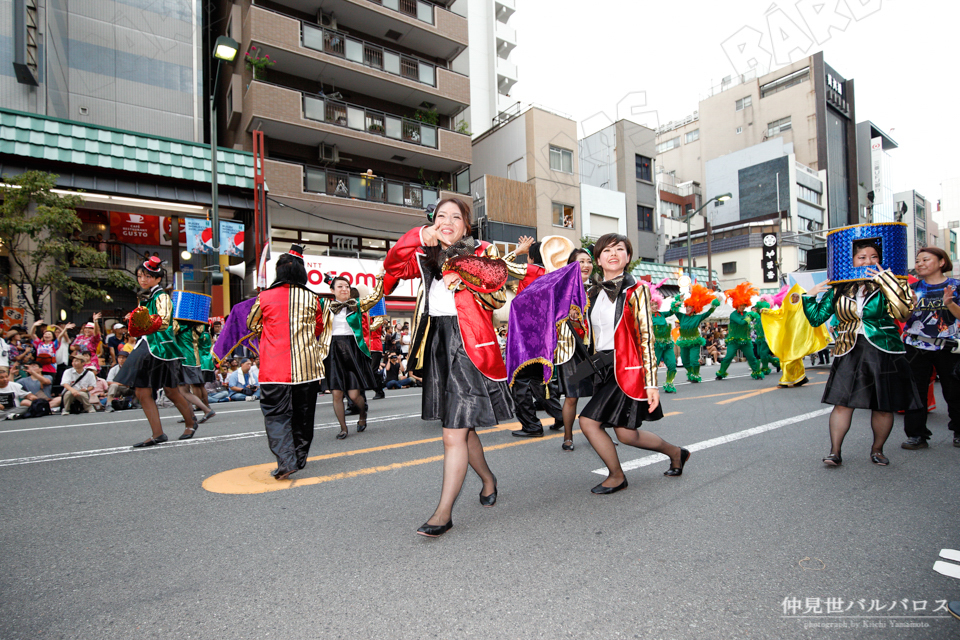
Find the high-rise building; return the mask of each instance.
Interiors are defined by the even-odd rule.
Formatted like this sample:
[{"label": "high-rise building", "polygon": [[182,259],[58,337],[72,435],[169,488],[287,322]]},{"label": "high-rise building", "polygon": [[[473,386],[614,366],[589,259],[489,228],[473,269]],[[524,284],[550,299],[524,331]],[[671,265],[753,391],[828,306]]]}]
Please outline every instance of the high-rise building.
[{"label": "high-rise building", "polygon": [[777,138],[792,144],[796,161],[816,172],[826,171],[827,182],[828,224],[830,228],[862,222],[859,210],[854,82],[844,78],[824,61],[822,51],[762,76],[739,76],[727,78],[705,98],[701,100],[696,115],[677,123],[668,123],[657,131],[657,158],[664,173],[674,173],[677,180],[704,183],[705,166],[708,161]]},{"label": "high-rise building", "polygon": [[870,121],[864,121],[857,124],[857,151],[859,184],[864,195],[860,203],[866,211],[866,218],[871,222],[895,222],[894,203],[894,194],[896,190],[896,169],[893,156],[890,152],[898,147],[897,143],[888,135]]},{"label": "high-rise building", "polygon": [[514,54],[517,44],[517,34],[510,21],[516,11],[515,0],[459,0],[459,3],[468,2],[467,12],[470,47],[467,54],[470,80],[470,107],[457,119],[465,121],[475,137],[491,128],[498,114],[517,102],[509,96],[519,77]]},{"label": "high-rise building", "polygon": [[925,197],[914,190],[894,193],[894,208],[897,220],[908,225],[907,241],[908,245],[907,255],[910,262],[919,249],[930,244],[930,240],[928,236],[929,223],[932,216],[932,209]]},{"label": "high-rise building", "polygon": [[471,137],[455,129],[454,120],[470,103],[469,77],[453,69],[455,60],[462,59],[468,44],[468,23],[462,2],[448,5],[416,0],[325,0],[319,4],[295,0],[266,0],[254,3],[225,3],[222,22],[226,34],[240,42],[242,57],[221,85],[220,132],[225,145],[251,150],[254,130],[264,133],[264,174],[269,190],[269,224],[275,251],[287,251],[292,240],[301,243],[309,255],[370,260],[358,267],[329,261],[323,270],[376,271],[375,263],[405,231],[426,221],[424,209],[458,186],[466,193],[471,153]]}]

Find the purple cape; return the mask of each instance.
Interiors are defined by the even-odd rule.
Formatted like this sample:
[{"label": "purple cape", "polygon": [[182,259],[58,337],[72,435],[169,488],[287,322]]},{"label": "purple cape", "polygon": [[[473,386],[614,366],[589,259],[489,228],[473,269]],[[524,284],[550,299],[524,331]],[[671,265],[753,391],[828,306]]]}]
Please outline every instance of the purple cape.
[{"label": "purple cape", "polygon": [[552,378],[554,353],[557,345],[559,324],[567,319],[572,306],[583,312],[587,300],[578,263],[573,263],[540,277],[522,291],[510,304],[506,353],[506,364],[511,386],[519,369],[534,363],[543,364],[544,384]]},{"label": "purple cape", "polygon": [[227,318],[214,346],[213,351],[217,358],[221,360],[226,357],[241,344],[258,354],[259,339],[250,335],[250,331],[247,327],[247,318],[252,307],[258,298],[254,297],[233,306]]}]

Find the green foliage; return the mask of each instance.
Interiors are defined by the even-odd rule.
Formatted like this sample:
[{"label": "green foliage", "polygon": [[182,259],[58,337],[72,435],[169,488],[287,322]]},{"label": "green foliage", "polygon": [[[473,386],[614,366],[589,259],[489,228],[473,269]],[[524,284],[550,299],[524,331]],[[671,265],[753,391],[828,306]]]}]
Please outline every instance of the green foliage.
[{"label": "green foliage", "polygon": [[[84,203],[80,196],[52,194],[58,176],[38,171],[29,171],[15,177],[3,176],[0,188],[0,236],[6,246],[12,266],[9,285],[21,291],[35,320],[43,319],[43,299],[52,292],[67,297],[72,308],[79,310],[87,299],[105,300],[108,294],[101,285],[134,289],[137,283],[130,275],[118,270],[108,270],[108,255],[73,239],[74,231],[81,231],[82,223],[75,209]],[[82,282],[72,279],[66,271],[71,264],[86,271],[90,279]]]},{"label": "green foliage", "polygon": [[467,135],[472,135],[469,129],[469,125],[466,120],[462,120],[457,123],[456,132]]},{"label": "green foliage", "polygon": [[415,113],[415,119],[425,124],[436,125],[439,123],[439,114],[435,109],[424,110],[418,109]]}]

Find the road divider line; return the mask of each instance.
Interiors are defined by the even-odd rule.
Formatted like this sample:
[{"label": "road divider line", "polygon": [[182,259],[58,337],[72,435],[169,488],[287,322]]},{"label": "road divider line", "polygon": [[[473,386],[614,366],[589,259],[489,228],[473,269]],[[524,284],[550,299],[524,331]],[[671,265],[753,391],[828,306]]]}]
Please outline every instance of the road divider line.
[{"label": "road divider line", "polygon": [[765,388],[748,392],[738,396],[717,402],[714,404],[721,405],[728,404],[734,402],[755,397],[769,392],[778,390],[779,387],[775,386],[773,387]]},{"label": "road divider line", "polygon": [[[830,407],[780,420],[727,435],[684,446],[691,452],[703,450],[767,432],[786,426],[826,415],[832,411],[832,407]],[[668,456],[661,454],[655,454],[622,463],[621,466],[624,471],[630,470],[669,460]],[[593,473],[605,476],[610,475],[605,467],[593,471]]]}]

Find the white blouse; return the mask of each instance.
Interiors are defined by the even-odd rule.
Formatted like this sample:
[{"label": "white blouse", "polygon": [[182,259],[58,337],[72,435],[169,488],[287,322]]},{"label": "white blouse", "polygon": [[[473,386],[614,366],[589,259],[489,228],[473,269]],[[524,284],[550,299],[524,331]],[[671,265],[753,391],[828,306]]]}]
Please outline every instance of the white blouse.
[{"label": "white blouse", "polygon": [[454,291],[450,291],[442,279],[438,280],[434,280],[430,283],[428,295],[429,316],[457,316],[457,310],[454,295]]},{"label": "white blouse", "polygon": [[603,291],[597,297],[590,315],[591,323],[591,328],[594,333],[596,348],[601,351],[614,350],[615,318],[615,311],[616,307],[615,303],[610,301],[608,296]]},{"label": "white blouse", "polygon": [[349,312],[348,308],[344,308],[334,315],[332,323],[332,336],[338,336],[345,335],[354,336],[353,330],[348,323],[347,318]]}]

